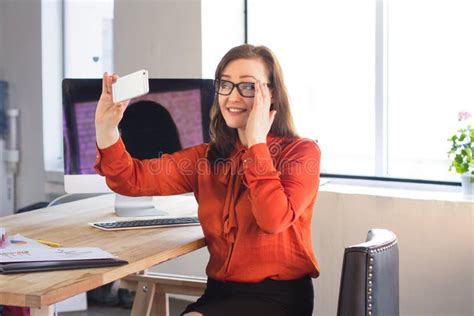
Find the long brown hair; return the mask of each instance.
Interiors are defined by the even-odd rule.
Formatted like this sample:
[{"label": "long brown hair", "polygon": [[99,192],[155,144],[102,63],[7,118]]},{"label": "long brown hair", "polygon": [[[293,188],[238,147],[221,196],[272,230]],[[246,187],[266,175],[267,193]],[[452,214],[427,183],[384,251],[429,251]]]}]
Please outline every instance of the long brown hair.
[{"label": "long brown hair", "polygon": [[[283,74],[279,63],[273,52],[268,48],[264,46],[255,46],[248,44],[244,44],[233,48],[226,53],[218,65],[215,74],[215,80],[220,79],[223,71],[230,62],[237,59],[251,59],[256,58],[262,60],[266,66],[269,77],[269,83],[272,90],[272,104],[271,109],[277,110],[277,113],[269,133],[275,136],[288,137],[297,137],[297,135],[291,113],[287,90],[283,78]],[[210,149],[208,153],[208,160],[213,164],[219,159],[225,159],[229,157],[233,149],[238,136],[237,129],[228,127],[221,112],[218,99],[218,95],[216,92],[211,111],[210,134],[211,138]]]}]

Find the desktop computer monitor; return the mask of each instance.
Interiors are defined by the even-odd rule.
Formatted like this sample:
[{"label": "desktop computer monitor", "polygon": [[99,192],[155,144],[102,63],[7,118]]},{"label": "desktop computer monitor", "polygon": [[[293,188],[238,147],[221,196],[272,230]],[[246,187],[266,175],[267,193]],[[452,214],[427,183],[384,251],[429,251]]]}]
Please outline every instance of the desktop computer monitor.
[{"label": "desktop computer monitor", "polygon": [[[165,153],[171,153],[182,148],[204,143],[209,141],[209,128],[210,118],[209,114],[214,98],[214,91],[213,80],[207,79],[149,79],[150,90],[148,94],[131,100],[119,125],[119,129],[126,148],[132,157],[140,159],[156,158]],[[102,88],[102,79],[64,79],[62,84],[63,100],[64,179],[65,191],[69,193],[103,193],[112,191],[106,185],[105,178],[97,174],[93,167],[96,159],[95,120],[95,112]],[[161,210],[153,205],[152,197],[125,197],[116,194],[115,213],[120,216],[142,216],[167,215],[165,210]]]}]

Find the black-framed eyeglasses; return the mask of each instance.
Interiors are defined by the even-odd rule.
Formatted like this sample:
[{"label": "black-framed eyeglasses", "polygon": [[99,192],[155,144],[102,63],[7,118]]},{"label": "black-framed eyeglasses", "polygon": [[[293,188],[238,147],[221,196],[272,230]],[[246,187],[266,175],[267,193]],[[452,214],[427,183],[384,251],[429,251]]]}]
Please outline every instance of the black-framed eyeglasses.
[{"label": "black-framed eyeglasses", "polygon": [[242,97],[251,98],[255,96],[255,83],[251,82],[246,82],[234,83],[230,81],[226,80],[218,79],[215,82],[215,87],[216,93],[222,95],[226,96],[230,95],[235,87],[236,87],[239,93]]}]

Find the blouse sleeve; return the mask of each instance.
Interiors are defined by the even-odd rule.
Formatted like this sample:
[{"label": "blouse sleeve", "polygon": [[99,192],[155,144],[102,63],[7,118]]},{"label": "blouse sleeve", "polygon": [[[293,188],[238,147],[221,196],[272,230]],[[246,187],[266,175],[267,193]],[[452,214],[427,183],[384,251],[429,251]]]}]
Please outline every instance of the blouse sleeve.
[{"label": "blouse sleeve", "polygon": [[319,185],[320,163],[320,150],[316,143],[310,140],[299,140],[281,155],[278,164],[279,172],[275,167],[267,144],[255,144],[243,155],[244,173],[245,181],[249,189],[253,213],[259,228],[268,233],[277,233],[284,230],[295,222],[302,213],[314,204],[317,194]]},{"label": "blouse sleeve", "polygon": [[194,191],[197,184],[197,176],[195,167],[199,162],[199,160],[204,158],[207,145],[200,145],[181,150],[172,154],[163,154],[160,158],[141,160],[132,158],[125,148],[123,141],[120,138],[116,143],[104,149],[100,149],[96,147],[97,156],[94,168],[101,175],[106,177],[107,185],[115,192],[123,195],[134,196],[170,195],[190,192]]}]

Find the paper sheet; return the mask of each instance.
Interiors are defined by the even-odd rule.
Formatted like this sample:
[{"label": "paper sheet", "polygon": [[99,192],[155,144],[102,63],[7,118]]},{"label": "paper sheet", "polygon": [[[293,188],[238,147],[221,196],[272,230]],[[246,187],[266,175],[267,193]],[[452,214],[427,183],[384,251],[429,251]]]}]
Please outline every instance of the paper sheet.
[{"label": "paper sheet", "polygon": [[53,248],[40,243],[32,239],[30,239],[19,234],[18,234],[8,238],[9,241],[5,248],[0,248],[0,263],[24,262],[41,261],[75,260],[115,258],[113,255],[99,248],[93,247],[57,248]]},{"label": "paper sheet", "polygon": [[57,248],[45,247],[47,248],[33,247],[25,247],[20,249],[16,247],[9,247],[0,249],[0,263],[24,262],[41,261],[75,260],[114,258],[113,255],[99,248],[93,247]]}]

